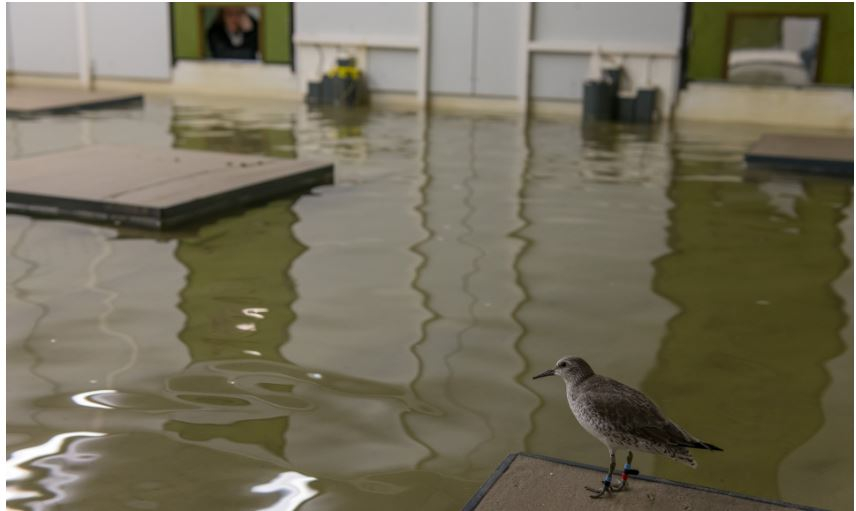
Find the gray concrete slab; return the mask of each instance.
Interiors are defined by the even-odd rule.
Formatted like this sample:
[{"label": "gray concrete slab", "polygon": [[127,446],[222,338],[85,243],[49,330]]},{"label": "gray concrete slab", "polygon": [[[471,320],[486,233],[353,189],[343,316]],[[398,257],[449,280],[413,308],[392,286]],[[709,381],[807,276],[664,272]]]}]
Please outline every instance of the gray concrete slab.
[{"label": "gray concrete slab", "polygon": [[73,89],[22,87],[6,88],[6,110],[7,116],[17,117],[44,114],[63,113],[83,109],[115,107],[142,104],[143,96],[138,93],[121,93],[105,91],[92,91]]},{"label": "gray concrete slab", "polygon": [[[466,505],[463,511],[513,511],[528,510],[551,511],[568,511],[588,509],[673,511],[718,511],[723,510],[742,511],[815,509],[782,502],[768,500],[645,476],[634,476],[627,490],[598,500],[593,500],[584,486],[598,486],[606,469],[545,457],[526,454],[513,454],[506,458],[497,470]],[[615,476],[613,481],[618,482],[620,478]]]},{"label": "gray concrete slab", "polygon": [[7,162],[7,211],[118,223],[156,229],[167,228],[215,213],[305,190],[317,185],[333,183],[333,167],[331,163],[302,161],[214,152],[152,147],[96,145],[69,151],[53,153]]},{"label": "gray concrete slab", "polygon": [[853,157],[854,145],[852,137],[809,136],[801,135],[775,134],[764,134],[759,140],[752,145],[745,155],[745,161],[751,166],[768,166],[796,170],[836,173],[848,173],[852,175],[853,169]]}]

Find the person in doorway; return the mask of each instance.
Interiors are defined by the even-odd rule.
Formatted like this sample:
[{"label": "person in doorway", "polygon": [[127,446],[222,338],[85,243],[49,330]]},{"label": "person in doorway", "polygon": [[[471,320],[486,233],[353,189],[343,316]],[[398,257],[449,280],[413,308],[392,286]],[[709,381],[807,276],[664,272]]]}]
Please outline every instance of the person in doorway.
[{"label": "person in doorway", "polygon": [[253,60],[257,59],[258,43],[258,22],[248,14],[245,8],[237,6],[222,7],[217,18],[207,31],[207,36],[211,57],[219,59],[248,59]]}]

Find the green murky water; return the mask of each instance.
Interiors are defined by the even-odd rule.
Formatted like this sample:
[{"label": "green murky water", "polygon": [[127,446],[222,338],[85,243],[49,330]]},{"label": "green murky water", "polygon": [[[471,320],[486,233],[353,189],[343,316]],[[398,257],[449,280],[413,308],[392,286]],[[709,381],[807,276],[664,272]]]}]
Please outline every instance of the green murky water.
[{"label": "green murky water", "polygon": [[7,123],[7,154],[12,158],[99,143],[153,145],[336,160],[337,184],[164,235],[63,221],[7,215],[7,506],[18,509],[458,510],[507,453],[525,450],[604,466],[607,450],[572,421],[559,381],[529,379],[565,354],[582,355],[599,371],[644,390],[687,430],[726,449],[724,453],[700,453],[698,470],[647,455],[636,456],[643,473],[729,490],[837,509],[853,506],[852,181],[744,171],[740,154],[764,128],[710,125],[645,128],[581,128],[578,122],[376,111],[336,116],[280,103],[151,98],[143,111],[114,111]]}]

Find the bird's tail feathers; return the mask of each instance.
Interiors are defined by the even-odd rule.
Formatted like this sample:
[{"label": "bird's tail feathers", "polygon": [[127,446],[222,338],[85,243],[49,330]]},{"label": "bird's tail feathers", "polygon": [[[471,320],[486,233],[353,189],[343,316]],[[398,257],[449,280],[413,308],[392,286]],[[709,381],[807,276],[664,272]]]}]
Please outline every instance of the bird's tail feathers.
[{"label": "bird's tail feathers", "polygon": [[724,451],[723,449],[719,447],[712,444],[701,442],[700,442],[704,448],[709,450],[716,451]]},{"label": "bird's tail feathers", "polygon": [[699,441],[690,442],[683,444],[679,444],[684,447],[693,448],[704,449],[714,451],[723,451],[723,449],[715,445]]}]

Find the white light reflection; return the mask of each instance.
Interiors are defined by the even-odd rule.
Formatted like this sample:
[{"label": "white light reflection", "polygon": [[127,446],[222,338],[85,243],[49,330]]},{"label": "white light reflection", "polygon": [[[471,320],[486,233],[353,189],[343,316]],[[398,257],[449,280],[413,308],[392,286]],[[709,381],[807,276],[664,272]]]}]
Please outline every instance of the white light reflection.
[{"label": "white light reflection", "polygon": [[60,453],[63,444],[69,439],[104,436],[105,433],[82,431],[58,434],[43,444],[14,451],[6,462],[6,471],[7,481],[13,481],[25,479],[30,472],[21,466],[43,457],[53,455]]},{"label": "white light reflection", "polygon": [[256,330],[256,325],[253,323],[243,323],[241,324],[237,324],[236,327],[239,330],[244,331],[255,332]]},{"label": "white light reflection", "polygon": [[255,493],[281,493],[282,497],[274,504],[258,511],[294,511],[303,503],[315,496],[319,492],[309,487],[309,483],[318,479],[306,476],[297,472],[289,471],[280,474],[269,482],[252,487],[251,491]]},{"label": "white light reflection", "polygon": [[[79,478],[79,474],[66,472],[58,465],[41,461],[54,456],[61,456],[66,462],[79,463],[87,460],[91,461],[91,455],[84,455],[76,453],[74,440],[79,439],[105,436],[105,433],[82,431],[58,434],[43,444],[14,451],[6,462],[6,472],[7,480],[6,495],[7,503],[12,500],[31,499],[43,499],[39,501],[32,501],[28,504],[34,509],[53,509],[55,505],[65,501],[66,497],[64,487],[72,483]],[[44,493],[23,488],[15,481],[23,481],[34,476],[34,471],[24,466],[29,463],[42,470],[46,470],[48,474],[39,474],[39,486],[44,489]]]},{"label": "white light reflection", "polygon": [[96,390],[76,394],[71,397],[71,400],[78,405],[91,408],[108,409],[112,409],[112,407],[88,400],[92,396],[116,393],[116,390]]},{"label": "white light reflection", "polygon": [[268,308],[247,308],[242,310],[244,315],[258,319],[264,319],[264,314],[268,312]]},{"label": "white light reflection", "polygon": [[321,380],[323,377],[324,376],[320,373],[314,372],[309,372],[311,373],[307,373],[307,376],[312,379],[317,380]]}]

